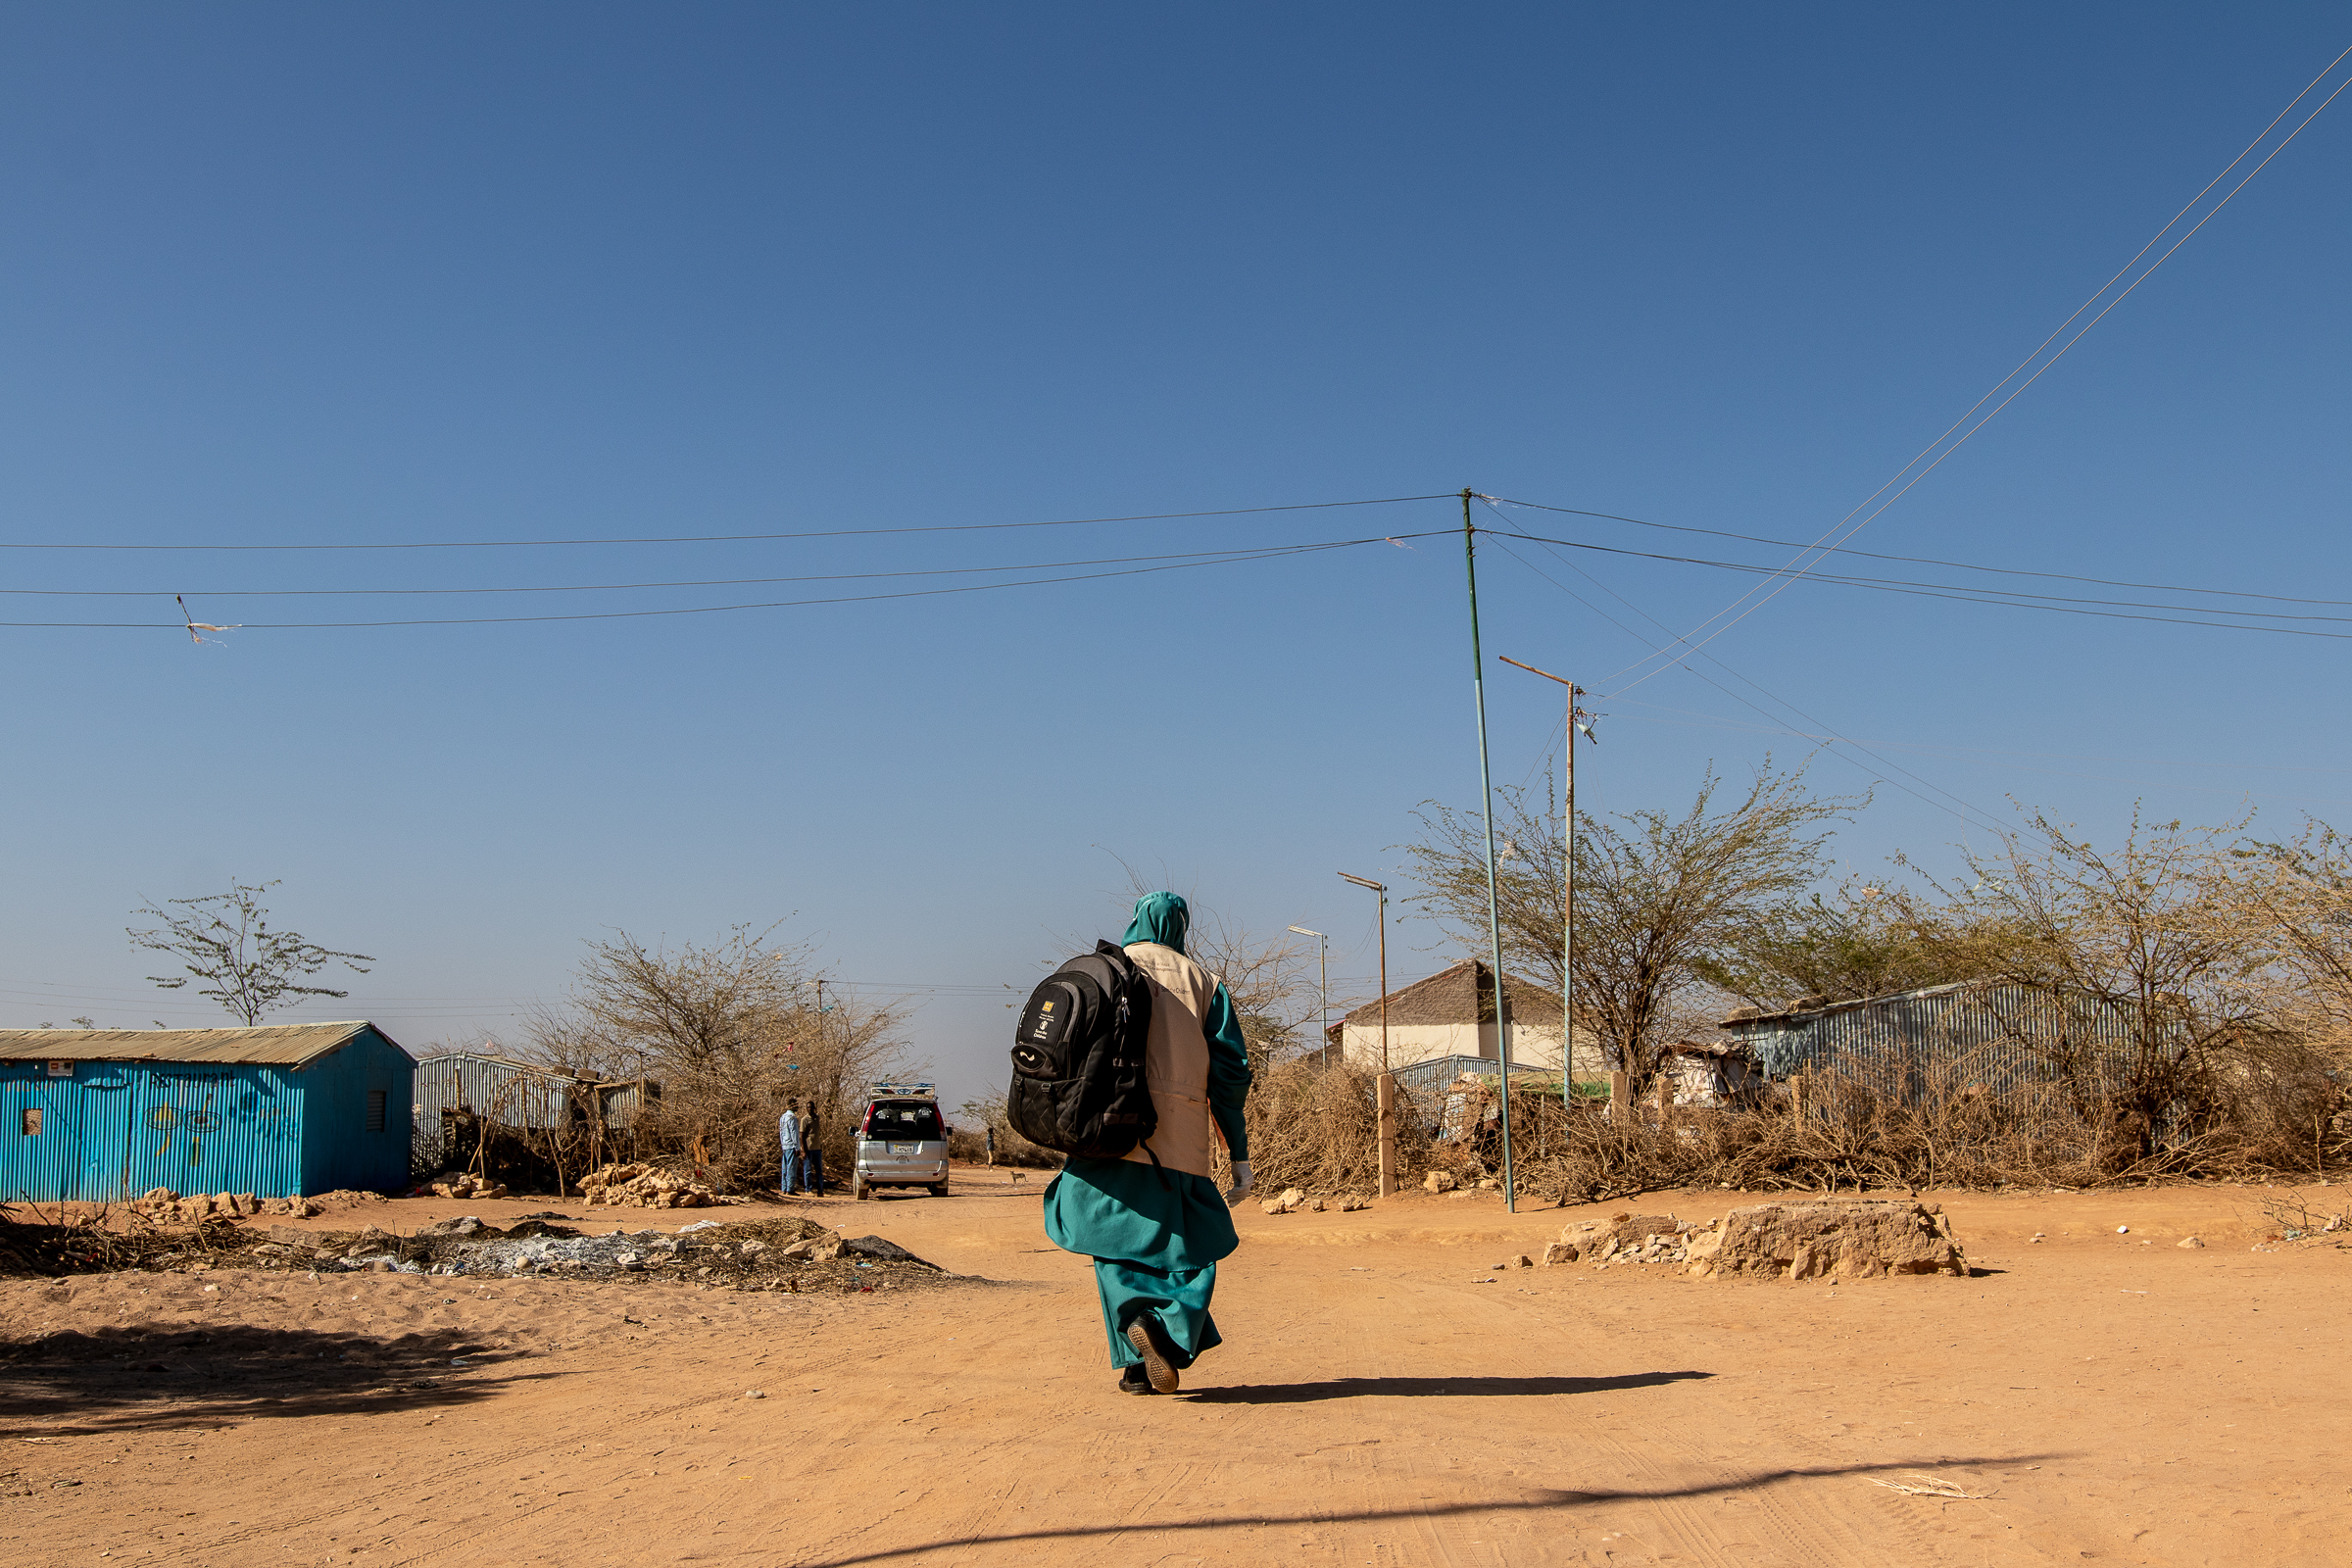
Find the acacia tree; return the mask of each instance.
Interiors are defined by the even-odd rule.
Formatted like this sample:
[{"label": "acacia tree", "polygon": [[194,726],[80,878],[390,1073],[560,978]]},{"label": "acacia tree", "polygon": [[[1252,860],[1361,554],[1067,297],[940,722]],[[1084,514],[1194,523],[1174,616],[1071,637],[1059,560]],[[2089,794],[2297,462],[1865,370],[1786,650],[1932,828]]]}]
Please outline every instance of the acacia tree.
[{"label": "acacia tree", "polygon": [[767,1185],[774,1179],[776,1118],[787,1096],[817,1108],[828,1154],[836,1163],[847,1149],[847,1121],[865,1083],[895,1064],[904,1048],[905,1013],[895,1004],[858,999],[846,990],[828,992],[820,1008],[810,952],[804,946],[769,943],[775,928],[739,926],[710,945],[654,946],[621,931],[609,940],[591,941],[564,1006],[541,1012],[529,1025],[527,1051],[536,1058],[595,1076],[651,1078],[661,1084],[661,1098],[640,1114],[639,1137],[660,1152],[685,1157],[741,1185]]},{"label": "acacia tree", "polygon": [[298,983],[339,960],[354,971],[367,974],[371,956],[324,949],[295,932],[270,929],[260,896],[279,882],[248,886],[233,882],[228,893],[167,901],[167,906],[144,905],[132,912],[162,921],[159,927],[125,930],[133,948],[168,954],[181,960],[183,974],[146,977],[161,988],[175,990],[201,979],[199,994],[217,1000],[247,1026],[257,1025],[263,1015],[288,999],[312,996],[344,998],[348,991]]},{"label": "acacia tree", "polygon": [[[2291,1030],[2283,1027],[2292,988],[2280,927],[2254,914],[2264,902],[2258,867],[2236,852],[2245,820],[2205,828],[2143,821],[2136,809],[2121,843],[2105,851],[2037,811],[1992,851],[1963,851],[1972,885],[1943,893],[1964,925],[1998,927],[2003,940],[1989,952],[1993,975],[2057,1002],[2026,1035],[2087,1123],[2100,1133],[2104,1162],[2121,1169],[2153,1154],[2169,1114],[2210,1112],[2236,1096],[2237,1081],[2300,1050]],[[2070,1026],[2084,1002],[2106,1022],[2094,1032]]]},{"label": "acacia tree", "polygon": [[1851,877],[1831,894],[1816,892],[1799,902],[1777,904],[1753,914],[1693,966],[1701,978],[1730,995],[1765,1008],[1864,999],[1990,976],[1999,972],[2008,933],[1998,918],[1969,918],[1911,890]]},{"label": "acacia tree", "polygon": [[[1709,995],[1705,966],[1820,881],[1829,822],[1848,819],[1868,797],[1815,797],[1804,788],[1802,771],[1777,772],[1766,764],[1735,804],[1718,805],[1721,780],[1709,769],[1687,812],[1651,808],[1600,818],[1579,811],[1575,868],[1577,949],[1570,1017],[1642,1089],[1674,1035],[1700,1022],[1697,1004]],[[1509,788],[1497,792],[1495,890],[1505,966],[1544,975],[1557,988],[1564,982],[1562,847],[1549,785],[1542,798]],[[1405,849],[1423,891],[1412,899],[1475,954],[1487,951],[1489,914],[1485,826],[1482,814],[1431,802],[1417,814],[1425,833]]]}]

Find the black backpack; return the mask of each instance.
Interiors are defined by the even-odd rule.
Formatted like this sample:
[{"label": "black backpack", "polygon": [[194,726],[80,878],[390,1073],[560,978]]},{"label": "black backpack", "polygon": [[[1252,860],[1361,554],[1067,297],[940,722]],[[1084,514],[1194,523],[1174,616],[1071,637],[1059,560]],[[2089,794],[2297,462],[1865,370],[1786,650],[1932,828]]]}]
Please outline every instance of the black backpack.
[{"label": "black backpack", "polygon": [[1156,1131],[1156,1112],[1146,1083],[1146,1047],[1151,1010],[1150,983],[1119,946],[1099,940],[1095,952],[1071,958],[1035,988],[1017,1023],[1006,1110],[1011,1127],[1032,1143],[1077,1156],[1118,1159]]}]

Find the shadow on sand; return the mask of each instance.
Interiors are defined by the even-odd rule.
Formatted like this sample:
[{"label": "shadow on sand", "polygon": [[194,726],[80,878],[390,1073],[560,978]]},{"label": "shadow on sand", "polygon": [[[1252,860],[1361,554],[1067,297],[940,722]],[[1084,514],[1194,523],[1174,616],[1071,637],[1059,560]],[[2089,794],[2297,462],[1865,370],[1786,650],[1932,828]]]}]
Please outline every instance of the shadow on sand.
[{"label": "shadow on sand", "polygon": [[167,1429],[260,1418],[372,1413],[464,1405],[491,1397],[513,1384],[539,1381],[559,1374],[504,1370],[520,1356],[487,1349],[461,1331],[414,1333],[394,1337],[238,1325],[204,1327],[129,1324],[88,1333],[70,1331],[0,1342],[0,1422],[40,1424],[46,1432],[90,1434]]},{"label": "shadow on sand", "polygon": [[1651,1388],[1679,1382],[1710,1378],[1715,1374],[1694,1369],[1598,1377],[1380,1377],[1337,1379],[1305,1384],[1215,1387],[1180,1394],[1176,1396],[1204,1404],[1288,1404],[1359,1397],[1552,1396]]},{"label": "shadow on sand", "polygon": [[1571,1510],[1610,1502],[1673,1500],[1749,1491],[1788,1481],[1872,1475],[1931,1467],[1945,1476],[1974,1466],[2045,1461],[2055,1455],[2035,1454],[1962,1457],[1945,1455],[1927,1460],[1764,1470],[1681,1488],[1568,1491],[1524,1488],[1518,1495],[1486,1500],[1343,1511],[1319,1510],[1286,1514],[1256,1513],[1177,1520],[1129,1520],[1105,1525],[939,1539],[917,1544],[808,1561],[799,1568],[845,1568],[917,1558],[951,1547],[1046,1541],[1078,1541],[1137,1534],[1204,1534],[1229,1528],[1440,1520],[1452,1517],[1554,1512],[1567,1524]]}]

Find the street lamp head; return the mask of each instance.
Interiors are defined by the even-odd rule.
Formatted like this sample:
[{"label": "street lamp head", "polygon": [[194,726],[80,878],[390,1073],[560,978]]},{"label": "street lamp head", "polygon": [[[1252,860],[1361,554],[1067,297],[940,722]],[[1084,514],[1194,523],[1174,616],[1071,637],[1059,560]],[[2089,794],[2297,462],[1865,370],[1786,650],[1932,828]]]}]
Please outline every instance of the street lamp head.
[{"label": "street lamp head", "polygon": [[1348,873],[1339,872],[1338,875],[1350,883],[1385,894],[1387,890],[1385,885],[1375,881]]},{"label": "street lamp head", "polygon": [[1294,924],[1288,927],[1289,931],[1298,934],[1316,936],[1320,938],[1325,937],[1326,934]]}]

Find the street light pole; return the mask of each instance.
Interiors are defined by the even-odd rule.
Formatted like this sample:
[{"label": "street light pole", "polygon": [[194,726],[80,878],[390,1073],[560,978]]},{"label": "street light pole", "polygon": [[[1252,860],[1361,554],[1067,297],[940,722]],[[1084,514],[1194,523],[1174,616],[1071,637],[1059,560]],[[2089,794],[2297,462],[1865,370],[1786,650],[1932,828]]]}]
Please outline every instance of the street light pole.
[{"label": "street light pole", "polygon": [[1573,913],[1573,860],[1575,837],[1574,775],[1576,738],[1581,726],[1590,738],[1590,727],[1580,725],[1580,716],[1588,717],[1576,705],[1576,698],[1586,693],[1572,681],[1500,655],[1502,662],[1567,686],[1563,815],[1563,1110],[1573,1112],[1573,1027],[1570,1004],[1573,987],[1574,924]]},{"label": "street light pole", "polygon": [[1396,1190],[1394,1173],[1395,1136],[1394,1106],[1395,1081],[1389,1066],[1388,989],[1386,970],[1385,918],[1388,889],[1379,882],[1343,872],[1337,874],[1348,882],[1375,891],[1379,898],[1379,1008],[1381,1039],[1381,1071],[1376,1081],[1376,1107],[1378,1114],[1378,1172],[1380,1196],[1392,1196]]},{"label": "street light pole", "polygon": [[1323,1041],[1324,1066],[1328,1073],[1329,1065],[1328,972],[1328,935],[1295,925],[1291,925],[1288,929],[1295,933],[1318,937],[1321,946],[1319,999],[1320,1024]]}]

